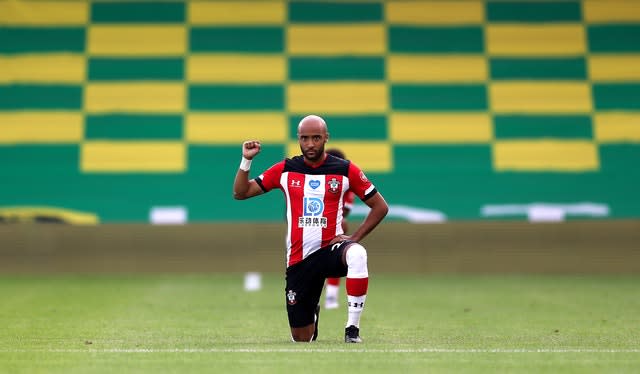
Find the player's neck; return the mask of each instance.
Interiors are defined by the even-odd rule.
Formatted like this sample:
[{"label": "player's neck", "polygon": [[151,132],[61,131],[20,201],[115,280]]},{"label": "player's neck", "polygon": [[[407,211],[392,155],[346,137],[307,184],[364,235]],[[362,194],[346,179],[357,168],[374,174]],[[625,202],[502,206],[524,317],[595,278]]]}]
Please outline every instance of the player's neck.
[{"label": "player's neck", "polygon": [[327,157],[327,153],[323,153],[321,157],[318,159],[314,161],[310,160],[305,157],[304,156],[304,161],[307,165],[312,167],[315,168],[323,164]]}]

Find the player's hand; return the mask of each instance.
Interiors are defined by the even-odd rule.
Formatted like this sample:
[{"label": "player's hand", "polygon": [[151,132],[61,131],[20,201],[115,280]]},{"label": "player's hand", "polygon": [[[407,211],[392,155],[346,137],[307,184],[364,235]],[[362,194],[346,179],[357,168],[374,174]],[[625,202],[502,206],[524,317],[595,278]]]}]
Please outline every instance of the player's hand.
[{"label": "player's hand", "polygon": [[255,140],[250,140],[244,142],[242,147],[243,157],[249,160],[250,160],[254,157],[259,153],[261,149],[261,145],[259,141]]},{"label": "player's hand", "polygon": [[351,240],[351,237],[347,235],[342,234],[335,237],[331,240],[330,245],[347,240]]}]

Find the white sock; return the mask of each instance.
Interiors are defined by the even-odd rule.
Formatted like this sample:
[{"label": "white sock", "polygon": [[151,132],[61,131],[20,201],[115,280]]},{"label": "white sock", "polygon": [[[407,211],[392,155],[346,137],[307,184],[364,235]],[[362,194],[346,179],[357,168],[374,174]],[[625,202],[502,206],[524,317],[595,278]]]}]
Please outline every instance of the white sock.
[{"label": "white sock", "polygon": [[348,318],[345,328],[353,325],[359,328],[360,317],[364,308],[368,285],[368,278],[367,255],[365,248],[356,243],[350,246],[347,251],[346,258],[348,269],[346,281],[346,287],[348,306]]},{"label": "white sock", "polygon": [[361,315],[364,308],[365,300],[367,295],[359,296],[355,296],[347,295],[348,305],[348,319],[345,327],[349,327],[349,326],[353,325],[359,328],[359,324]]},{"label": "white sock", "polygon": [[326,299],[334,300],[337,301],[338,299],[340,287],[339,285],[326,284],[325,293]]}]

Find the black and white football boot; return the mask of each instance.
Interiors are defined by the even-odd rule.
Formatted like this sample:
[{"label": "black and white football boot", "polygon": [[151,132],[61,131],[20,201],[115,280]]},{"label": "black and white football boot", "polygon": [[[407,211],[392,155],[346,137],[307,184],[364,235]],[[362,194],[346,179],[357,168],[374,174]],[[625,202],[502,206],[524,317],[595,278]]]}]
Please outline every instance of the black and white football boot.
[{"label": "black and white football boot", "polygon": [[353,325],[346,327],[345,330],[345,343],[362,343],[362,340],[363,341],[359,335],[359,328]]}]

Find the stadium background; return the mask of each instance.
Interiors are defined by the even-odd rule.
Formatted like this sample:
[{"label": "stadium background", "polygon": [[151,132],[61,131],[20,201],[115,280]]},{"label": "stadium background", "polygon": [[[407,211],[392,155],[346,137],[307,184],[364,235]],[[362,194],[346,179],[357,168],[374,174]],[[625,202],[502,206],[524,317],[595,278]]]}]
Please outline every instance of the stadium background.
[{"label": "stadium background", "polygon": [[46,215],[78,222],[149,222],[154,207],[178,208],[189,222],[281,221],[282,200],[277,192],[244,204],[231,199],[231,183],[240,159],[240,143],[249,137],[263,140],[264,151],[252,168],[254,175],[279,159],[297,152],[295,129],[300,117],[312,112],[327,118],[334,145],[366,170],[392,206],[393,217],[402,220],[471,220],[485,218],[526,218],[534,208],[561,218],[584,217],[637,218],[640,214],[640,174],[640,3],[632,0],[536,1],[357,1],[353,2],[219,1],[113,2],[0,0],[0,207],[6,221]]},{"label": "stadium background", "polygon": [[[640,1],[404,1],[302,2],[0,1],[0,295],[0,373],[149,372],[426,372],[620,372],[640,372],[639,327],[640,221],[638,217]],[[366,345],[343,346],[344,312],[323,312],[319,342],[292,347],[281,297],[284,265],[282,202],[277,192],[246,202],[231,200],[231,181],[240,160],[240,142],[249,136],[263,138],[266,153],[254,162],[254,172],[295,151],[295,123],[310,111],[326,116],[331,126],[332,142],[363,166],[390,202],[392,216],[364,240],[372,279],[362,326]],[[175,220],[186,219],[185,225],[151,225],[153,206]],[[263,280],[260,292],[246,292],[248,274]],[[32,221],[85,223],[43,225]],[[437,224],[405,223],[444,220]]]}]

